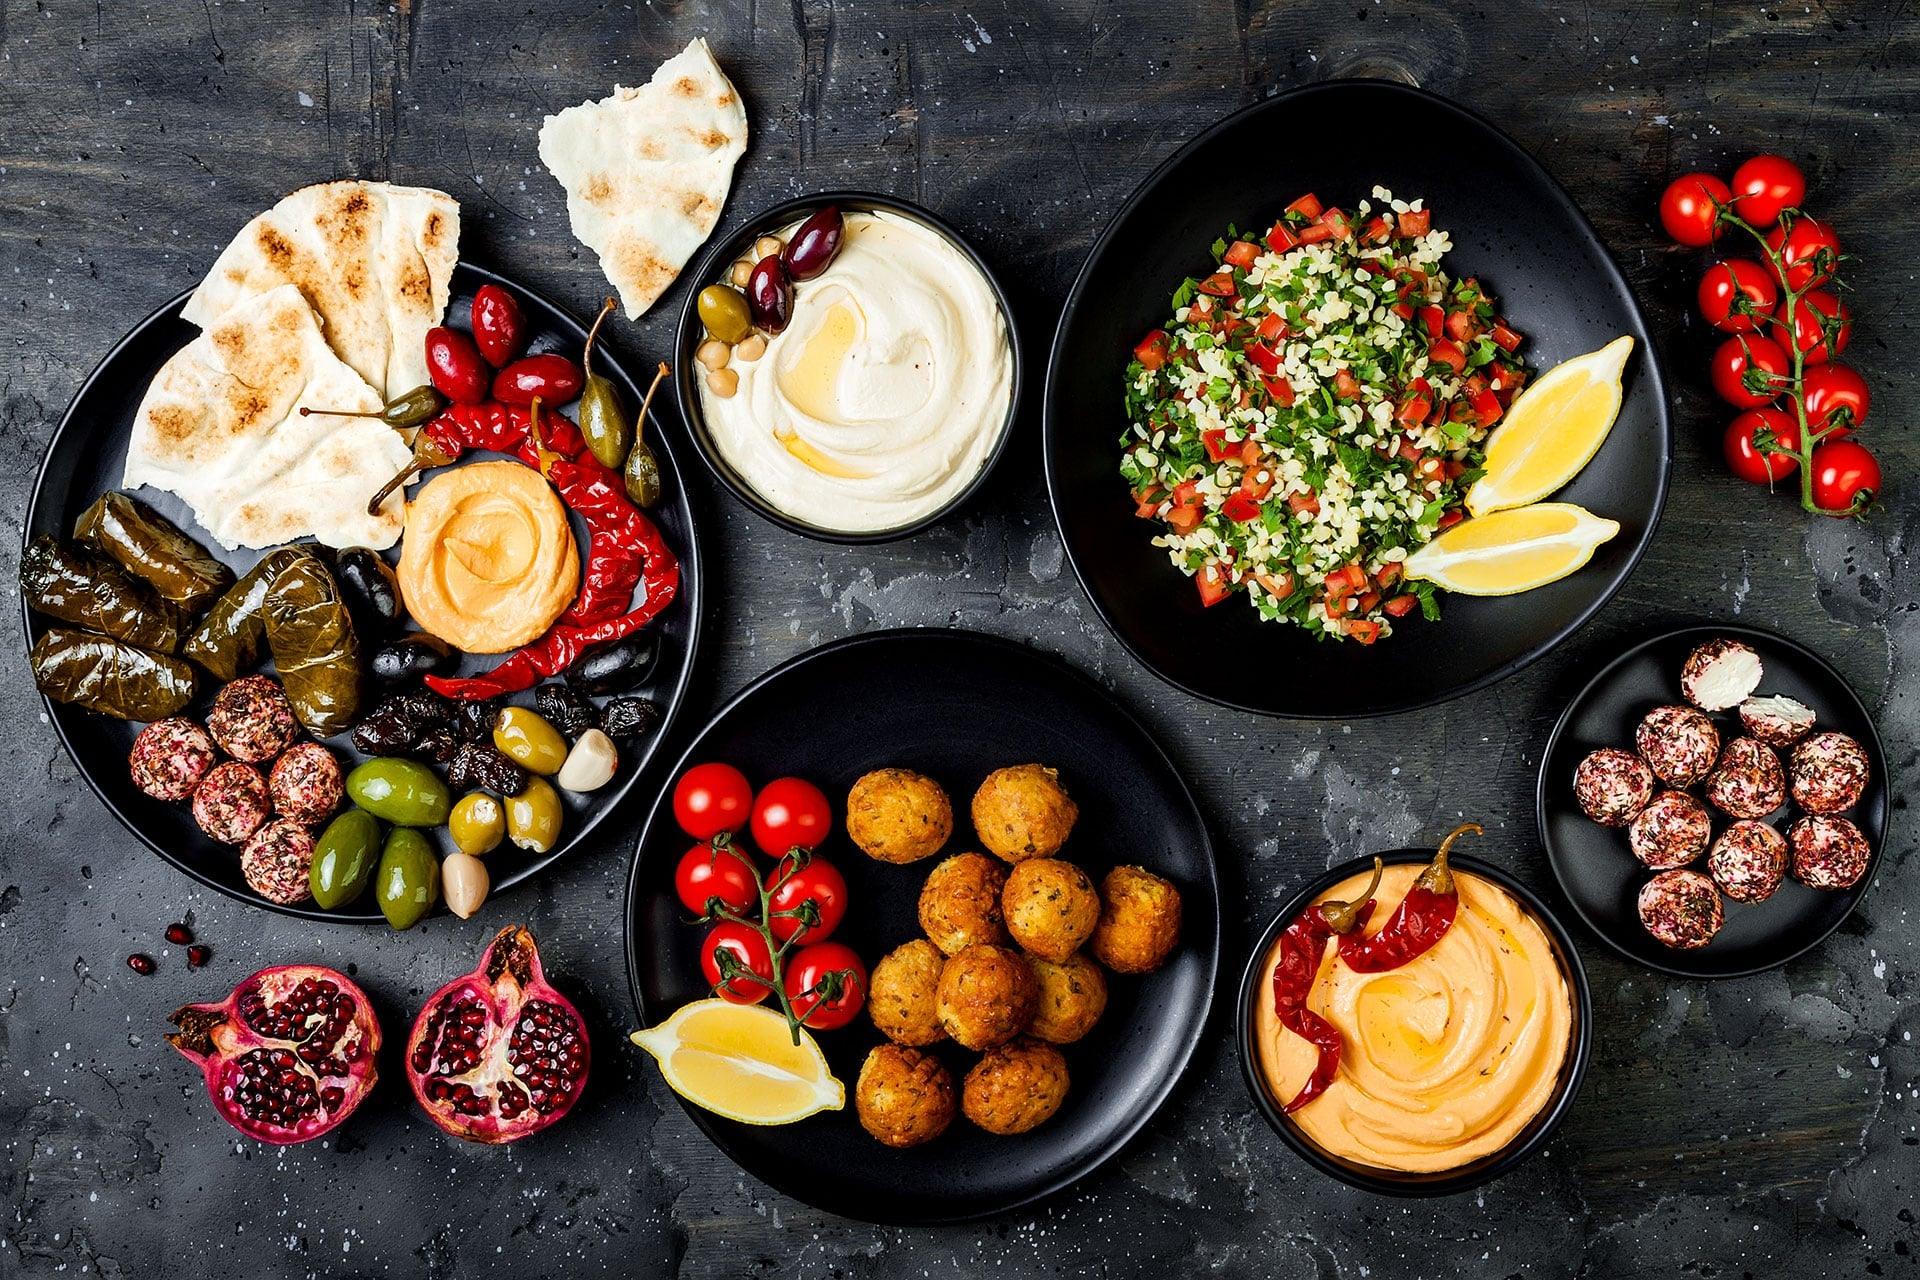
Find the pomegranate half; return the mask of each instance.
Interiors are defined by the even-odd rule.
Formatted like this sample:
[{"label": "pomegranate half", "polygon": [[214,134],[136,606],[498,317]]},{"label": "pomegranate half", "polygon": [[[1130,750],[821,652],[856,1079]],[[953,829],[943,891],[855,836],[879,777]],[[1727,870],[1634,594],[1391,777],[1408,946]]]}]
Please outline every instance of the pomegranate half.
[{"label": "pomegranate half", "polygon": [[585,1089],[591,1053],[585,1024],[574,1005],[546,982],[535,938],[525,927],[504,927],[488,946],[477,969],[435,991],[412,1025],[405,1062],[416,1099],[436,1125],[457,1137],[481,1143],[509,1143],[532,1135],[564,1116]]},{"label": "pomegranate half", "polygon": [[220,1003],[186,1005],[169,1016],[177,1030],[166,1035],[168,1042],[201,1067],[214,1107],[230,1124],[250,1137],[273,1144],[299,1144],[329,1132],[349,1117],[374,1087],[381,1032],[367,996],[350,978],[330,968],[311,964],[267,968],[245,979]]}]

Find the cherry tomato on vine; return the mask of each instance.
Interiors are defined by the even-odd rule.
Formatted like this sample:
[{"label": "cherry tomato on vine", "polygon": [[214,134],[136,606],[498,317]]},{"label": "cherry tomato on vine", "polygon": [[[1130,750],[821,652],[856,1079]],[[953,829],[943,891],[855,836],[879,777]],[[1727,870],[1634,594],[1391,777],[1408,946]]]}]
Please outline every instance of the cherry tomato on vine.
[{"label": "cherry tomato on vine", "polygon": [[737,768],[723,763],[704,763],[688,769],[676,783],[673,795],[673,807],[676,820],[686,834],[697,840],[706,840],[723,831],[736,831],[747,822],[752,800],[752,791],[747,779]]},{"label": "cherry tomato on vine", "polygon": [[[849,895],[845,877],[829,861],[813,856],[806,864],[778,885],[769,896],[770,911],[777,912],[794,910],[811,900],[818,915],[818,923],[808,927],[798,916],[771,915],[768,924],[776,939],[782,943],[799,934],[809,943],[821,942],[831,935],[847,914]],[[790,856],[781,861],[774,877],[776,881],[790,869],[793,860]]]},{"label": "cherry tomato on vine", "polygon": [[811,850],[823,842],[831,832],[832,814],[830,803],[824,793],[812,783],[800,778],[786,777],[774,780],[761,789],[753,802],[751,828],[755,842],[768,856],[779,857],[796,847]]},{"label": "cherry tomato on vine", "polygon": [[1802,216],[1792,220],[1790,225],[1776,226],[1766,234],[1767,246],[1781,256],[1786,268],[1785,283],[1796,291],[1831,280],[1833,269],[1841,252],[1840,243],[1831,228],[1811,217]]},{"label": "cherry tomato on vine", "polygon": [[[1807,419],[1812,432],[1823,439],[1837,439],[1849,434],[1847,429],[1864,421],[1871,404],[1871,393],[1864,379],[1852,367],[1827,362],[1806,370],[1803,376],[1803,389]],[[1841,413],[1846,414],[1841,425],[1823,435],[1822,430],[1829,418]]]},{"label": "cherry tomato on vine", "polygon": [[1723,332],[1758,333],[1778,302],[1778,289],[1771,273],[1758,262],[1745,259],[1732,259],[1711,265],[1701,278],[1697,293],[1699,309],[1709,324]]},{"label": "cherry tomato on vine", "polygon": [[[765,939],[758,929],[728,921],[717,924],[708,933],[702,945],[701,966],[707,981],[720,997],[734,1003],[747,1004],[758,1003],[772,992],[772,956]],[[723,974],[719,957],[722,952],[731,956],[730,973]]]},{"label": "cherry tomato on vine", "polygon": [[[1833,356],[1844,352],[1850,340],[1851,328],[1851,312],[1836,294],[1825,290],[1816,290],[1808,293],[1798,300],[1793,324],[1795,342],[1807,364],[1823,364]],[[1831,343],[1827,341],[1827,330],[1830,325],[1834,330]]]},{"label": "cherry tomato on vine", "polygon": [[1762,453],[1755,437],[1763,429],[1783,448],[1796,449],[1799,438],[1797,422],[1792,413],[1772,407],[1751,410],[1739,415],[1730,423],[1723,436],[1723,451],[1729,470],[1739,479],[1756,484],[1769,484],[1789,477],[1799,464],[1791,453]]},{"label": "cherry tomato on vine", "polygon": [[852,948],[839,943],[825,942],[802,947],[787,963],[785,970],[785,988],[794,1013],[811,1031],[835,1030],[846,1025],[863,1009],[868,983],[867,969]]},{"label": "cherry tomato on vine", "polygon": [[1703,173],[1690,173],[1674,179],[1663,192],[1659,204],[1659,217],[1669,237],[1680,244],[1692,247],[1704,247],[1718,238],[1721,230],[1717,220],[1718,206],[1731,202],[1732,192],[1726,183],[1714,175]]},{"label": "cherry tomato on vine", "polygon": [[1747,160],[1734,172],[1731,188],[1735,213],[1757,227],[1767,227],[1776,221],[1783,209],[1797,207],[1803,202],[1806,190],[1806,180],[1800,169],[1790,161],[1777,155],[1763,154]]},{"label": "cherry tomato on vine", "polygon": [[723,906],[740,915],[758,906],[758,890],[746,851],[732,845],[716,849],[705,842],[689,848],[678,863],[675,876],[676,893],[684,907],[699,916],[706,913],[709,900],[717,898]]},{"label": "cherry tomato on vine", "polygon": [[1828,440],[1816,446],[1811,454],[1812,496],[1815,504],[1830,511],[1851,511],[1866,506],[1881,486],[1881,470],[1872,453],[1863,446],[1851,440]]},{"label": "cherry tomato on vine", "polygon": [[1722,399],[1740,408],[1757,408],[1770,403],[1786,389],[1790,366],[1786,352],[1772,339],[1757,335],[1740,335],[1726,339],[1711,357],[1710,372],[1712,384]]}]

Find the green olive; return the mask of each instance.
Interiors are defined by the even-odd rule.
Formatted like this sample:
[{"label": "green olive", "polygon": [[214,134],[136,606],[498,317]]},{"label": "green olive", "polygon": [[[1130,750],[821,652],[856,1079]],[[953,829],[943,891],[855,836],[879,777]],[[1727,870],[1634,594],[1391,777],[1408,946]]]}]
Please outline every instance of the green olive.
[{"label": "green olive", "polygon": [[439,898],[440,861],[426,837],[417,830],[401,827],[391,831],[386,840],[375,877],[375,892],[381,911],[394,929],[403,930],[411,927],[425,917]]},{"label": "green olive", "polygon": [[329,910],[345,905],[360,895],[367,885],[378,859],[381,841],[380,824],[372,814],[360,809],[349,809],[331,820],[316,842],[310,870],[310,889],[318,905]]},{"label": "green olive", "polygon": [[352,802],[379,819],[400,827],[430,827],[444,823],[449,813],[450,796],[446,785],[430,767],[417,761],[396,757],[377,757],[363,762],[352,770],[346,780],[345,789]]},{"label": "green olive", "polygon": [[533,710],[518,706],[507,706],[500,711],[495,721],[492,735],[495,747],[521,766],[536,774],[549,775],[556,773],[565,762],[569,749],[566,739],[550,722]]},{"label": "green olive", "polygon": [[543,777],[533,776],[520,794],[506,800],[506,828],[509,839],[518,847],[542,854],[553,848],[559,838],[564,815],[563,803],[555,790]]},{"label": "green olive", "polygon": [[448,829],[457,851],[480,857],[499,846],[505,835],[505,815],[500,801],[485,791],[474,791],[455,802],[447,822]]},{"label": "green olive", "polygon": [[747,300],[740,291],[723,284],[713,284],[703,289],[698,296],[697,307],[702,323],[714,339],[730,344],[741,342],[751,332],[751,314]]}]

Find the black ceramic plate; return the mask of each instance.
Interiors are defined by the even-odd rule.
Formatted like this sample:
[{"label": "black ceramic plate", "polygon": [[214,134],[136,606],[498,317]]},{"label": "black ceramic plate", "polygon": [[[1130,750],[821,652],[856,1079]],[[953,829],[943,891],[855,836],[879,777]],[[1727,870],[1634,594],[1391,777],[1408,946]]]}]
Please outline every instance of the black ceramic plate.
[{"label": "black ceramic plate", "polygon": [[[1664,381],[1643,315],[1605,247],[1565,191],[1511,139],[1464,108],[1415,88],[1375,81],[1335,81],[1282,94],[1224,120],[1177,153],[1142,184],[1097,242],[1066,302],[1050,358],[1043,403],[1044,457],[1049,493],[1070,561],[1096,610],[1134,656],[1170,683],[1214,702],[1262,713],[1311,718],[1353,718],[1425,706],[1503,679],[1553,647],[1586,621],[1623,583],[1653,533],[1666,493],[1671,443]],[[1239,597],[1203,610],[1193,583],[1149,542],[1160,526],[1139,519],[1119,468],[1124,370],[1139,336],[1166,322],[1171,292],[1185,278],[1212,270],[1207,248],[1229,224],[1265,226],[1304,191],[1349,208],[1379,184],[1403,198],[1423,197],[1455,245],[1445,264],[1454,277],[1479,276],[1528,340],[1521,352],[1536,372],[1630,334],[1636,341],[1618,422],[1594,460],[1555,497],[1618,521],[1622,530],[1577,574],[1521,596],[1479,599],[1446,595],[1439,623],[1409,620],[1377,646],[1318,640],[1299,627],[1266,623]],[[1285,672],[1282,679],[1248,680],[1247,670]]]},{"label": "black ceramic plate", "polygon": [[[1332,1155],[1304,1136],[1284,1113],[1284,1100],[1275,1098],[1264,1084],[1256,1040],[1256,1003],[1271,999],[1271,968],[1267,959],[1282,930],[1318,896],[1352,875],[1371,871],[1371,855],[1334,866],[1300,891],[1278,913],[1259,939],[1242,974],[1237,1007],[1236,1039],[1244,1083],[1267,1122],[1289,1147],[1324,1174],[1376,1194],[1410,1197],[1438,1196],[1485,1184],[1510,1171],[1543,1146],[1574,1104],[1587,1067],[1594,1037],[1590,987],[1583,964],[1567,932],[1536,893],[1507,872],[1479,859],[1462,855],[1449,856],[1452,867],[1494,882],[1531,911],[1552,941],[1574,1006],[1570,1046],[1556,1090],[1539,1113],[1506,1148],[1460,1168],[1432,1173],[1396,1173]],[[1434,848],[1385,851],[1378,856],[1388,865],[1431,862]]]},{"label": "black ceramic plate", "polygon": [[[1138,863],[1176,883],[1184,899],[1182,943],[1162,969],[1144,977],[1110,976],[1108,1010],[1086,1039],[1065,1048],[1073,1085],[1060,1113],[1027,1135],[995,1138],[958,1117],[939,1140],[906,1152],[884,1148],[860,1129],[851,1098],[860,1065],[880,1037],[865,1016],[818,1039],[848,1092],[847,1108],[783,1127],[746,1127],[689,1105],[691,1118],[745,1171],[787,1195],[837,1214],[872,1221],[934,1223],[1004,1212],[1063,1188],[1114,1155],[1166,1099],[1193,1052],[1208,1014],[1219,946],[1219,909],[1211,844],[1193,799],[1165,754],[1105,690],[1057,660],[1011,642],[964,631],[906,630],[854,636],[807,653],[755,681],[718,713],[674,768],[714,759],[735,764],[758,786],[784,774],[808,778],[826,790],[840,821],[850,785],[868,769],[901,765],[938,779],[954,800],[955,832],[942,856],[977,847],[967,815],[972,792],[989,771],[1035,760],[1056,768],[1081,812],[1063,852],[1099,879],[1114,863]],[[683,1003],[707,996],[697,959],[704,930],[690,923],[672,888],[675,865],[691,843],[673,823],[669,788],[656,803],[642,834],[629,887],[627,927],[631,981],[643,1024],[658,1022]],[[869,965],[918,933],[917,894],[938,857],[905,866],[881,865],[856,850],[839,828],[821,851],[847,876],[852,906],[836,937],[851,944]],[[937,1050],[959,1080],[974,1056],[945,1045]]]},{"label": "black ceramic plate", "polygon": [[[1537,820],[1553,871],[1578,915],[1616,951],[1655,970],[1690,978],[1738,977],[1779,966],[1817,945],[1851,913],[1876,874],[1886,835],[1889,803],[1885,751],[1867,709],[1831,665],[1801,645],[1773,633],[1742,626],[1716,625],[1687,628],[1656,636],[1627,651],[1597,675],[1563,712],[1544,753],[1537,793]],[[1764,669],[1757,693],[1789,695],[1815,710],[1818,729],[1844,732],[1863,744],[1871,759],[1872,776],[1858,806],[1850,814],[1873,847],[1873,859],[1861,881],[1847,891],[1816,891],[1789,877],[1773,896],[1757,905],[1724,901],[1725,924],[1708,946],[1691,952],[1670,949],[1652,939],[1638,920],[1637,893],[1651,875],[1630,851],[1625,830],[1594,824],[1580,811],[1572,793],[1573,772],[1587,753],[1604,745],[1632,750],[1635,726],[1656,705],[1680,703],[1679,672],[1688,652],[1703,642],[1721,636],[1744,640],[1760,654]],[[1738,718],[1729,712],[1716,715],[1724,740],[1738,732]],[[1770,820],[1783,831],[1797,811],[1790,805]],[[1716,836],[1727,821],[1716,813]]]},{"label": "black ceramic plate", "polygon": [[[134,414],[154,373],[200,331],[179,317],[189,293],[182,294],[139,325],[110,352],[82,386],[51,439],[28,509],[23,538],[45,533],[68,536],[77,517],[102,493],[119,486]],[[580,845],[623,799],[665,735],[690,678],[701,607],[701,570],[693,518],[670,441],[650,422],[648,435],[660,458],[665,494],[651,514],[681,562],[679,596],[649,629],[660,637],[659,659],[648,679],[634,692],[657,701],[666,719],[653,734],[624,749],[618,773],[608,787],[586,796],[567,795],[568,815],[561,842],[544,855],[530,855],[506,845],[488,857],[494,895],[520,883]],[[384,922],[370,895],[341,910],[323,911],[310,903],[288,907],[272,904],[253,891],[241,875],[236,849],[214,843],[199,831],[187,806],[153,800],[132,787],[127,768],[127,754],[139,726],[50,701],[46,705],[56,731],[86,782],[128,830],[182,871],[232,897],[288,914],[329,921]],[[533,350],[560,350],[578,358],[586,331],[574,318],[541,296],[495,273],[463,262],[454,268],[448,316],[466,317],[475,290],[489,282],[505,286],[521,301]],[[225,550],[198,527],[185,503],[169,493],[143,488],[132,492],[242,573],[265,552]],[[595,366],[613,379],[631,409],[641,402],[640,390],[603,350]],[[501,659],[496,656],[467,656],[458,670],[464,675],[485,671]],[[341,735],[328,742],[347,768],[362,758]],[[24,616],[29,647],[48,621],[30,612]],[[198,715],[217,689],[209,688],[189,714]],[[531,693],[514,698],[530,704]]]}]

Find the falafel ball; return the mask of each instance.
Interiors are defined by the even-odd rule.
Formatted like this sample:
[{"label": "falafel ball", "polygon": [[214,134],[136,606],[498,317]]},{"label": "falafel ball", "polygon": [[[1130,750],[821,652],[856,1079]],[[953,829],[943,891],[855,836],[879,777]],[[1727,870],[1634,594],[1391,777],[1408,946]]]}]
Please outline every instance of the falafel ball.
[{"label": "falafel ball", "polygon": [[1009,947],[976,944],[947,959],[936,988],[936,1008],[939,1021],[949,1036],[963,1047],[978,1051],[1001,1045],[1027,1030],[1033,1019],[1038,1002],[1039,984],[1027,957]]},{"label": "falafel ball", "polygon": [[1035,858],[1016,864],[1006,881],[1001,900],[1006,925],[1015,940],[1031,954],[1059,964],[1074,954],[1092,933],[1100,915],[1100,899],[1091,878],[1075,864],[1053,858]]},{"label": "falafel ball", "polygon": [[1178,941],[1183,907],[1178,889],[1168,881],[1137,866],[1117,866],[1107,873],[1101,885],[1102,910],[1088,947],[1099,962],[1116,973],[1141,974],[1159,968]]},{"label": "falafel ball", "polygon": [[1004,943],[1007,939],[1002,910],[1002,891],[1008,877],[1004,866],[980,853],[968,852],[949,857],[936,866],[929,875],[919,897],[918,918],[922,930],[939,950],[949,956],[975,945]]},{"label": "falafel ball", "polygon": [[945,791],[932,778],[906,769],[884,768],[862,775],[849,791],[846,814],[847,832],[854,843],[875,860],[893,864],[910,863],[937,853],[952,834],[952,805]]},{"label": "falafel ball", "polygon": [[915,1048],[886,1043],[871,1049],[859,1073],[855,1091],[856,1109],[860,1122],[870,1135],[889,1147],[908,1148],[928,1142],[942,1134],[951,1123],[955,1110],[954,1083],[948,1070],[938,1059]]},{"label": "falafel ball", "polygon": [[1053,1117],[1066,1097],[1070,1081],[1066,1060],[1055,1047],[1030,1038],[991,1050],[966,1073],[962,1094],[962,1110],[969,1120],[992,1134],[1009,1135],[1027,1132]]},{"label": "falafel ball", "polygon": [[1078,816],[1078,809],[1058,780],[1057,770],[1037,764],[1026,764],[997,769],[984,780],[971,801],[971,817],[982,842],[989,851],[1007,861],[1016,863],[1034,857],[1052,857],[1066,841]]},{"label": "falafel ball", "polygon": [[868,1011],[876,1029],[896,1043],[909,1046],[925,1046],[947,1038],[937,1015],[936,992],[946,957],[927,939],[914,939],[891,951],[874,966],[869,979]]},{"label": "falafel ball", "polygon": [[1036,957],[1029,957],[1040,991],[1036,1012],[1029,1034],[1053,1044],[1073,1043],[1086,1035],[1103,1014],[1107,1001],[1107,987],[1101,968],[1083,955],[1076,954],[1059,963]]}]

